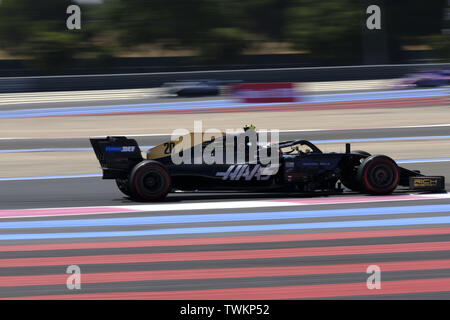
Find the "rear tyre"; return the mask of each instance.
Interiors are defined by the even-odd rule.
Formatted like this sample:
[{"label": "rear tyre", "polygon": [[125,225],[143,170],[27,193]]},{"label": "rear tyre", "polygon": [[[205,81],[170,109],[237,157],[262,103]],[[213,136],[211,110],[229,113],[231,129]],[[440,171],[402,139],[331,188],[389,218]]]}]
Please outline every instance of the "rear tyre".
[{"label": "rear tyre", "polygon": [[[355,173],[348,177],[343,177],[341,180],[342,185],[348,189],[352,191],[361,191],[362,187],[360,181],[358,180],[356,172]],[[371,154],[365,151],[361,150],[355,150],[351,152],[354,153],[362,155],[366,157],[370,157],[372,155]],[[355,167],[356,166],[360,165],[359,161],[358,163],[355,163]]]},{"label": "rear tyre", "polygon": [[397,165],[393,159],[383,155],[376,155],[366,158],[358,169],[357,177],[363,190],[369,193],[379,195],[392,193],[398,185],[399,179],[399,170]]},{"label": "rear tyre", "polygon": [[171,179],[165,167],[156,161],[142,161],[133,168],[130,176],[129,189],[131,197],[136,200],[149,201],[156,201],[165,198],[171,187]]},{"label": "rear tyre", "polygon": [[116,183],[116,184],[118,188],[124,195],[129,196],[130,196],[129,183],[129,179],[123,179],[117,178],[119,179],[115,179]]}]

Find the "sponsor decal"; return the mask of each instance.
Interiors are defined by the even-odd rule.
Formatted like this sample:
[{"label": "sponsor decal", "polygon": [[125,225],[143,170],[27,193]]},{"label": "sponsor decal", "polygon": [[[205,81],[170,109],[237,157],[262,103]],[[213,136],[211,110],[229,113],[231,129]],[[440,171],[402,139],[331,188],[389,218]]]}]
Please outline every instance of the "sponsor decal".
[{"label": "sponsor decal", "polygon": [[445,185],[444,177],[438,176],[432,177],[434,176],[425,176],[421,177],[411,177],[410,180],[410,185],[411,185],[413,189],[443,189]]},{"label": "sponsor decal", "polygon": [[329,162],[304,162],[302,163],[301,164],[301,165],[306,166],[329,166],[332,164]]},{"label": "sponsor decal", "polygon": [[227,180],[236,181],[241,179],[244,180],[249,181],[253,179],[260,181],[268,180],[271,175],[275,174],[278,170],[278,166],[271,166],[263,167],[259,164],[255,165],[252,169],[249,165],[243,164],[245,165],[231,165],[226,172],[217,172],[216,175],[218,177],[222,177],[222,180]]},{"label": "sponsor decal", "polygon": [[108,152],[116,152],[127,153],[131,153],[135,151],[136,147],[134,146],[116,146],[118,147],[112,146],[106,146],[105,151]]}]

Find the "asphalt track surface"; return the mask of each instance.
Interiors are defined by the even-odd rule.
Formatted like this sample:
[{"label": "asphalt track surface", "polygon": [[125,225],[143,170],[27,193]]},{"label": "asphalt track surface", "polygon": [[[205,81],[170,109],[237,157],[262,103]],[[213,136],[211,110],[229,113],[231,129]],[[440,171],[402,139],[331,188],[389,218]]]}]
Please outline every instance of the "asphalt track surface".
[{"label": "asphalt track surface", "polygon": [[[0,181],[0,298],[65,299],[296,299],[304,298],[413,299],[450,298],[450,197],[446,194],[420,194],[399,190],[390,196],[377,197],[352,193],[313,196],[294,193],[172,193],[164,202],[152,204],[136,203],[119,193],[113,182],[94,178]],[[302,138],[313,140],[439,136],[450,136],[448,125],[429,127],[291,132],[282,134],[283,139]],[[15,139],[1,141],[1,150],[40,148],[89,148],[87,138],[71,139]],[[432,163],[412,163],[403,165],[411,169],[419,169],[430,175],[443,175],[447,178],[446,189],[450,188],[450,163],[437,161]],[[81,290],[68,290],[66,283],[70,275],[66,271],[72,264],[81,268]],[[368,289],[366,282],[369,276],[367,268],[374,265],[381,269],[381,289]],[[153,145],[165,140],[165,136],[138,136],[140,145]],[[422,156],[433,159],[433,153]]]},{"label": "asphalt track surface", "polygon": [[23,103],[0,106],[0,119],[51,117],[106,115],[155,114],[189,114],[239,112],[284,111],[308,110],[351,109],[382,107],[396,107],[401,108],[414,106],[441,105],[447,103],[448,89],[444,87],[431,89],[393,90],[369,92],[355,92],[324,94],[309,94],[301,96],[298,101],[282,103],[246,103],[230,97],[222,97],[218,99],[197,99],[199,98],[167,100],[151,97],[144,99],[139,99],[120,101],[106,101],[102,104],[93,103],[88,96],[76,106],[71,106],[71,102],[61,101],[53,103],[45,102],[35,104]]},{"label": "asphalt track surface", "polygon": [[[414,195],[400,190],[391,196],[379,197],[351,194],[312,197],[293,193],[248,194],[244,193],[173,193],[162,203],[148,205],[134,202],[120,194],[113,182],[94,178],[0,182],[0,252],[0,298],[60,299],[237,299],[356,298],[360,299],[433,298],[450,298],[450,199],[446,194],[428,195]],[[430,174],[450,176],[449,163],[407,164],[409,169],[420,169]],[[81,290],[70,290],[65,286],[69,275],[65,272],[71,264],[82,268]],[[382,289],[367,290],[367,268],[372,264],[381,268]]]},{"label": "asphalt track surface", "polygon": [[[445,125],[433,126],[420,126],[389,128],[328,130],[304,130],[280,131],[280,140],[303,139],[313,141],[325,141],[340,140],[363,139],[405,138],[414,137],[443,137],[450,136],[450,124]],[[89,137],[82,137],[78,138],[40,138],[10,139],[0,140],[0,150],[34,150],[53,148],[60,149],[91,149]],[[136,139],[140,146],[154,146],[164,142],[170,139],[170,133],[158,135],[140,135],[136,136],[130,135],[126,137]],[[432,158],[432,155],[425,155],[424,158]]]}]

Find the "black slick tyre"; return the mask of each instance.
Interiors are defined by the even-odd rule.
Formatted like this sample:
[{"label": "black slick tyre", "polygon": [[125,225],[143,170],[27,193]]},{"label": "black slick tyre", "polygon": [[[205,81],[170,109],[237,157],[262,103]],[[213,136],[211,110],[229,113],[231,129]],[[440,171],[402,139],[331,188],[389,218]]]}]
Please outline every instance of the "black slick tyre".
[{"label": "black slick tyre", "polygon": [[164,166],[156,161],[142,161],[134,167],[131,173],[129,181],[129,187],[130,195],[134,200],[149,201],[157,201],[165,198],[171,187],[171,178]]},{"label": "black slick tyre", "polygon": [[368,157],[364,160],[358,169],[357,177],[363,191],[377,195],[389,194],[393,192],[397,186],[399,181],[399,170],[397,165],[393,159],[383,155],[376,155]]}]

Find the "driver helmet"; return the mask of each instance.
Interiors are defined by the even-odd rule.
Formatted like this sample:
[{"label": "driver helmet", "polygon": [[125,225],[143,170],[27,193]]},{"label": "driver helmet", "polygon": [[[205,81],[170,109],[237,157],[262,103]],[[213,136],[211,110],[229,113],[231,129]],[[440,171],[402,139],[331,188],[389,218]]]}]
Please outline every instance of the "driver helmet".
[{"label": "driver helmet", "polygon": [[245,130],[243,131],[253,130],[257,129],[256,128],[253,124],[249,125],[245,125],[243,129]]}]

